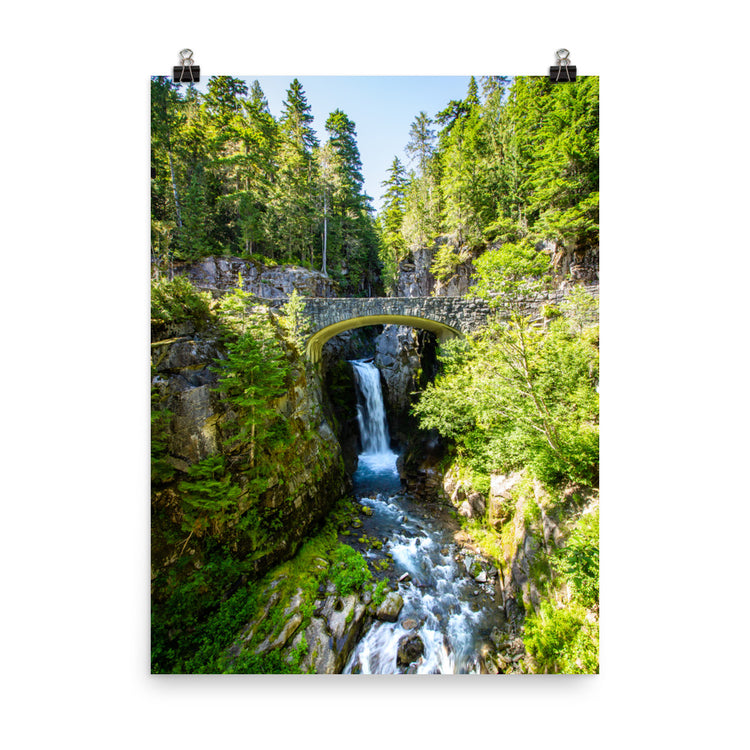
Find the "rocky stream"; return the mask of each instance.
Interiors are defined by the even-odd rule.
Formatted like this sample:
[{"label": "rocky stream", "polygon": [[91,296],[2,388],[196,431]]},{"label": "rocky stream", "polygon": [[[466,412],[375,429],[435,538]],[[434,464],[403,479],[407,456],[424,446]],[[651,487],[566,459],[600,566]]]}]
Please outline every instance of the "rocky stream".
[{"label": "rocky stream", "polygon": [[391,450],[378,370],[370,361],[352,361],[358,390],[358,416],[363,448],[354,478],[354,491],[364,508],[362,534],[382,541],[382,547],[364,552],[370,558],[386,556],[392,561],[391,577],[396,580],[397,590],[390,592],[379,609],[379,616],[361,637],[348,658],[344,673],[477,673],[484,670],[482,649],[500,638],[504,622],[502,593],[497,586],[498,571],[467,553],[454,540],[458,524],[445,512],[431,512],[401,489],[396,453]]}]

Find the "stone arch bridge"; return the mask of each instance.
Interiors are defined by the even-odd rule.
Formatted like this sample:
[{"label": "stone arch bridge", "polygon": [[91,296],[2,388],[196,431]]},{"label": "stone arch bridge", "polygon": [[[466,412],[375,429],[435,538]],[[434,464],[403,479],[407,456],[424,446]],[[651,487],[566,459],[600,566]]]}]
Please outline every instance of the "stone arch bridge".
[{"label": "stone arch bridge", "polygon": [[472,332],[483,325],[489,313],[489,307],[484,300],[455,297],[411,297],[407,298],[377,297],[372,298],[306,298],[304,311],[311,324],[311,332],[306,349],[307,356],[314,362],[319,362],[323,346],[330,338],[347,330],[371,325],[392,324],[410,326],[434,332],[440,341]]}]

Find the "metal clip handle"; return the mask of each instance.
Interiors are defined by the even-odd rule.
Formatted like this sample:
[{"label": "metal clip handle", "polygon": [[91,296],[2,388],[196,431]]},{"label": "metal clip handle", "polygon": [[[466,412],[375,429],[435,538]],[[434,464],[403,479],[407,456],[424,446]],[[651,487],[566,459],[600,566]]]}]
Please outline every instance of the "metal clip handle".
[{"label": "metal clip handle", "polygon": [[185,48],[179,52],[180,60],[180,65],[173,68],[173,77],[176,83],[197,83],[200,79],[200,67],[194,64],[192,49]]},{"label": "metal clip handle", "polygon": [[192,50],[186,48],[180,51],[179,54],[181,62],[182,67],[195,65],[192,57],[193,53]]},{"label": "metal clip handle", "polygon": [[[564,82],[574,82],[576,78],[576,67],[570,64],[569,54],[569,50],[562,48],[556,51],[557,65],[550,68],[549,78],[551,82],[555,83]],[[566,75],[560,77],[564,69]]]}]

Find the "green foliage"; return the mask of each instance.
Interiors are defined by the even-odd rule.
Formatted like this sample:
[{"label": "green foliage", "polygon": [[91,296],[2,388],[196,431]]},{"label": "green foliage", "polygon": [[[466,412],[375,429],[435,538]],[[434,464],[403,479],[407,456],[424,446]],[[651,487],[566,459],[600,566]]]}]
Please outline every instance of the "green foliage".
[{"label": "green foliage", "polygon": [[289,297],[287,303],[281,308],[283,316],[282,320],[282,324],[292,339],[299,353],[304,351],[306,337],[310,330],[310,323],[304,312],[305,303],[303,298],[295,288]]},{"label": "green foliage", "polygon": [[423,429],[435,429],[454,442],[463,461],[480,475],[494,471],[505,472],[528,466],[541,480],[553,484],[565,479],[595,485],[598,477],[598,349],[586,330],[576,336],[562,319],[552,322],[546,331],[532,327],[526,319],[516,316],[514,321],[491,325],[472,340],[452,341],[440,347],[442,374],[424,390],[413,409]]},{"label": "green foliage", "polygon": [[296,658],[297,664],[287,662],[279,651],[272,651],[261,654],[244,653],[237,661],[227,672],[231,673],[254,674],[299,674],[300,670],[298,664],[300,656]]},{"label": "green foliage", "polygon": [[199,548],[201,552],[200,568],[195,567],[194,559],[187,555],[182,556],[168,574],[160,573],[152,583],[151,641],[152,651],[152,673],[218,672],[212,661],[226,643],[222,640],[235,632],[254,607],[251,588],[243,587],[229,597],[228,593],[233,583],[248,570],[243,562],[234,558],[229,550],[207,536]]},{"label": "green foliage", "polygon": [[249,467],[254,467],[259,450],[285,438],[285,425],[273,405],[273,400],[285,394],[289,363],[279,341],[279,337],[266,313],[248,312],[242,311],[244,329],[238,338],[227,343],[227,359],[218,361],[216,367],[221,376],[217,390],[225,395],[236,417],[228,428],[230,444],[235,452],[248,452]]},{"label": "green foliage", "polygon": [[455,273],[459,265],[469,260],[470,254],[467,249],[463,249],[459,252],[454,251],[450,245],[446,244],[440,246],[433,259],[430,271],[440,281],[444,282],[451,278]]},{"label": "green foliage", "polygon": [[175,475],[175,469],[168,461],[167,443],[172,415],[170,411],[160,406],[160,398],[158,390],[152,386],[151,397],[151,480],[154,485],[171,481]]},{"label": "green foliage", "polygon": [[188,470],[188,478],[180,483],[183,518],[182,524],[183,530],[200,536],[210,529],[215,531],[226,523],[227,518],[235,512],[241,489],[233,483],[232,475],[228,472],[224,456],[216,453],[190,466]]},{"label": "green foliage", "polygon": [[397,157],[395,157],[388,171],[388,179],[381,184],[387,189],[383,197],[384,201],[383,209],[379,217],[378,229],[380,238],[380,259],[382,266],[383,285],[386,291],[390,293],[395,290],[398,274],[399,263],[407,254],[406,242],[402,231],[405,211],[405,189],[407,182],[405,169]]},{"label": "green foliage", "polygon": [[[592,295],[580,286],[574,286],[560,306],[560,311],[567,319],[572,332],[576,334],[583,334],[586,329],[595,326],[598,320],[598,299]],[[598,327],[595,332],[598,334]]]},{"label": "green foliage", "polygon": [[598,508],[595,512],[582,516],[565,545],[557,551],[553,560],[553,566],[568,582],[574,599],[588,609],[598,604],[599,598],[599,513]]},{"label": "green foliage", "polygon": [[382,579],[374,586],[372,597],[372,605],[375,609],[379,608],[385,599],[388,593],[388,579]]},{"label": "green foliage", "polygon": [[211,313],[209,303],[211,298],[206,293],[198,292],[185,276],[176,276],[171,280],[164,278],[151,281],[151,317],[152,323],[178,323],[188,321],[205,322],[210,319]]},{"label": "green foliage", "polygon": [[[392,265],[395,249],[429,245],[438,235],[448,235],[456,245],[479,249],[489,242],[504,249],[506,256],[519,258],[518,270],[537,253],[533,250],[540,240],[552,240],[560,246],[585,250],[598,244],[598,78],[584,76],[569,87],[552,86],[544,78],[528,77],[505,78],[493,76],[482,79],[483,98],[474,77],[470,81],[465,100],[452,100],[433,120],[421,112],[411,126],[406,152],[417,164],[401,189],[404,199],[399,225],[382,233],[387,250],[383,266]],[[493,295],[504,286],[503,274],[493,275],[494,260],[487,260],[486,272],[494,278],[486,291]],[[547,256],[525,271],[537,279],[546,271]],[[436,268],[444,278],[447,271],[442,262]]]},{"label": "green foliage", "polygon": [[219,606],[218,610],[198,629],[199,635],[196,639],[199,645],[193,654],[185,663],[184,671],[188,673],[214,673],[218,671],[217,664],[227,644],[235,635],[238,630],[249,618],[257,605],[257,593],[252,586],[243,586]]},{"label": "green foliage", "polygon": [[[331,270],[351,293],[370,292],[376,284],[378,271],[378,241],[369,200],[364,191],[354,123],[338,108],[325,121],[330,140],[321,147],[314,131],[312,112],[300,80],[291,81],[279,120],[270,114],[266,98],[257,80],[248,88],[247,81],[227,76],[210,77],[205,94],[190,86],[184,91],[165,76],[152,79],[152,165],[156,175],[152,182],[152,253],[156,264],[166,269],[173,260],[195,260],[210,254],[228,254],[262,258],[264,263],[285,262]],[[328,248],[324,248],[324,224],[329,225]],[[323,168],[327,159],[331,169]]]},{"label": "green foliage", "polygon": [[506,243],[496,249],[486,252],[476,261],[477,283],[474,289],[477,296],[487,299],[491,307],[499,307],[510,313],[521,314],[522,310],[521,306],[528,296],[541,291],[548,279],[544,275],[549,264],[549,257],[538,251],[527,240],[516,243]]},{"label": "green foliage", "polygon": [[551,673],[598,673],[598,650],[599,642],[597,621],[590,622],[586,619],[584,610],[576,606],[556,608],[548,602],[542,602],[539,614],[534,614],[526,617],[524,643],[526,650],[533,656],[538,672]]},{"label": "green foliage", "polygon": [[341,544],[336,551],[333,558],[334,564],[331,574],[331,578],[339,594],[343,596],[347,595],[353,591],[361,588],[372,576],[365,559],[349,545]]}]

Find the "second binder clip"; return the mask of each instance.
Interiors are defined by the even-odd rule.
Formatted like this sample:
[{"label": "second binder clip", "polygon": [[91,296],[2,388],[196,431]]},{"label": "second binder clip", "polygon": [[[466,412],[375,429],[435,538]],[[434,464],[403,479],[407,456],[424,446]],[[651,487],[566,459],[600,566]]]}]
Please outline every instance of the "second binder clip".
[{"label": "second binder clip", "polygon": [[200,79],[200,66],[195,65],[192,57],[193,53],[191,49],[184,49],[179,52],[181,61],[181,65],[173,67],[173,78],[176,83],[198,83]]},{"label": "second binder clip", "polygon": [[550,82],[555,83],[574,82],[576,79],[576,66],[570,64],[569,57],[569,51],[563,48],[556,51],[557,62],[557,66],[551,66],[549,70],[549,78]]}]

